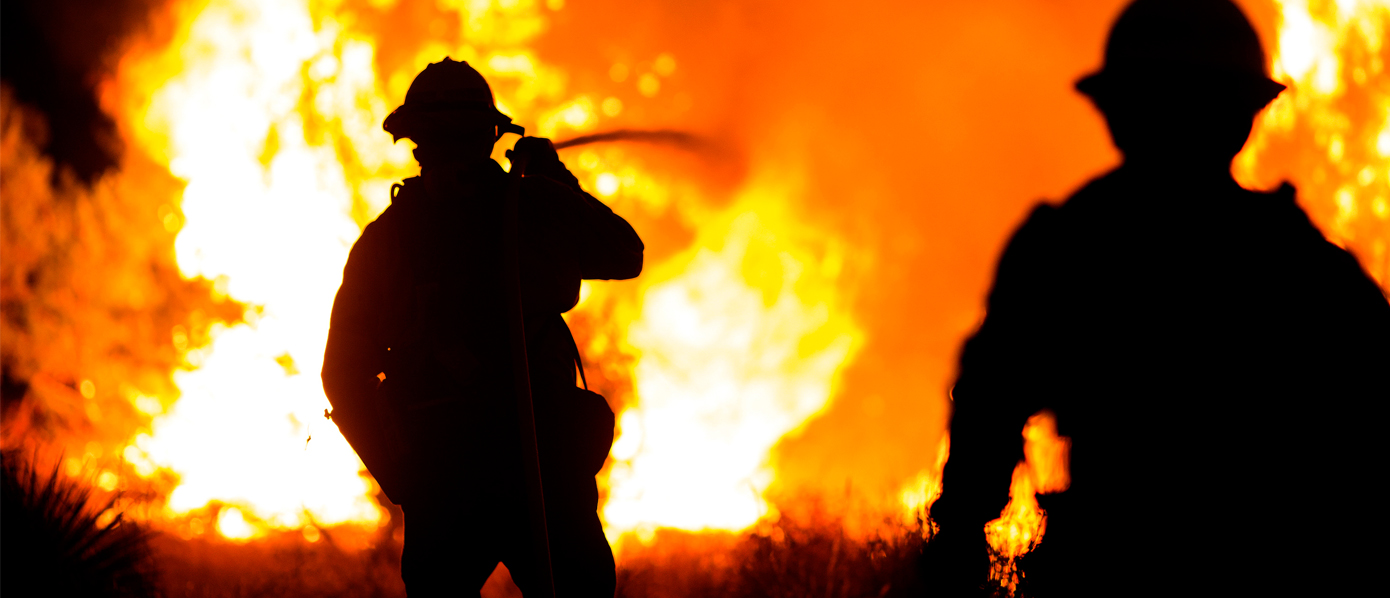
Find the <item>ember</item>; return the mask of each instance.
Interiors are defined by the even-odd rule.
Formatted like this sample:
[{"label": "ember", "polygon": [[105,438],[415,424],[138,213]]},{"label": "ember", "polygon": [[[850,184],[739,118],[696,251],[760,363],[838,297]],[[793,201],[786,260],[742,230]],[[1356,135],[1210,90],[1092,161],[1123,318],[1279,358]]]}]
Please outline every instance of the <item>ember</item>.
[{"label": "ember", "polygon": [[[401,520],[330,420],[319,376],[333,297],[352,241],[389,204],[391,184],[416,173],[410,150],[380,129],[417,71],[447,55],[471,63],[493,83],[499,106],[534,134],[561,140],[616,130],[658,131],[681,144],[629,143],[619,138],[563,149],[562,157],[588,189],[628,217],[648,242],[648,269],[636,282],[583,284],[580,306],[568,314],[596,386],[618,412],[617,440],[600,480],[603,519],[629,595],[685,595],[650,581],[730,589],[784,582],[791,565],[819,568],[806,587],[815,595],[903,590],[911,580],[873,567],[912,567],[908,554],[929,538],[949,442],[944,430],[958,345],[977,323],[998,247],[1037,197],[1056,197],[1117,161],[1099,119],[1070,83],[1096,66],[1106,29],[1123,0],[1095,0],[1054,7],[1024,0],[872,9],[822,2],[786,7],[540,0],[170,0],[118,45],[97,95],[124,145],[115,168],[88,185],[45,155],[45,120],[6,87],[3,104],[4,445],[65,457],[63,471],[114,492],[131,519],[167,533],[156,547],[171,555],[192,546],[170,576],[199,587],[223,584],[209,568],[219,550],[271,568],[283,552],[312,564],[348,555],[370,570],[360,583],[399,591],[381,572],[399,558]],[[1390,7],[1383,2],[1245,1],[1288,91],[1266,110],[1234,170],[1243,185],[1268,189],[1290,179],[1314,222],[1390,289]],[[1024,427],[1026,461],[1018,464],[999,519],[988,524],[994,580],[1010,592],[1018,585],[1017,559],[1046,538],[1046,518],[1034,494],[1066,491],[1068,443],[1044,412]],[[669,576],[672,568],[710,561],[721,574],[702,581]],[[825,562],[783,563],[792,546],[812,546]]]}]

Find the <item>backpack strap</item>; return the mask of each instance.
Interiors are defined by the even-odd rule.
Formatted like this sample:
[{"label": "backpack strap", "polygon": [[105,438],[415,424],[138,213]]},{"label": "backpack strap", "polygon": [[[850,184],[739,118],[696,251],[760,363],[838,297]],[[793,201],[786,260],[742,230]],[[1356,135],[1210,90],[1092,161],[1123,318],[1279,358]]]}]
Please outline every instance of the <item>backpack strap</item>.
[{"label": "backpack strap", "polygon": [[578,348],[577,343],[572,333],[568,328],[562,317],[558,316],[561,320],[562,328],[571,342],[571,346],[573,353],[573,359],[578,369],[579,374],[585,390],[589,389],[587,383],[584,366],[581,354]]}]

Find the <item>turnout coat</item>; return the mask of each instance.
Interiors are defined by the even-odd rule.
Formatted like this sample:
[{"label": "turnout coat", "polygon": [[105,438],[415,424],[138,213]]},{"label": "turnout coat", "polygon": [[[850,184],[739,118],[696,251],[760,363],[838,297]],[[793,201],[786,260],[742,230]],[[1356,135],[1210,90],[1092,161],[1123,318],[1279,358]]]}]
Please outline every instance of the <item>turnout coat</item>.
[{"label": "turnout coat", "polygon": [[[434,168],[393,187],[392,204],[364,230],[351,252],[334,305],[322,374],[325,391],[334,408],[332,417],[394,502],[408,501],[444,477],[464,476],[481,480],[480,487],[498,487],[499,497],[514,493],[519,466],[502,270],[502,209],[508,184],[507,174],[490,159],[469,169]],[[644,246],[632,226],[584,190],[562,165],[550,176],[528,175],[521,180],[519,211],[521,290],[533,393],[538,406],[575,386],[575,351],[572,336],[560,314],[577,304],[581,279],[627,279],[640,274]]]},{"label": "turnout coat", "polygon": [[1045,409],[1055,412],[1060,434],[1072,438],[1070,490],[1038,498],[1049,517],[1042,543],[1023,560],[1029,594],[1066,596],[1119,591],[1128,595],[1177,595],[1205,586],[1208,592],[1264,595],[1299,588],[1305,593],[1339,594],[1334,579],[1353,584],[1355,564],[1383,552],[1361,518],[1378,503],[1385,407],[1390,395],[1390,304],[1351,255],[1327,241],[1296,204],[1292,186],[1270,194],[1246,191],[1229,180],[1187,181],[1124,167],[1092,182],[1061,206],[1040,205],[1014,236],[1001,258],[983,326],[965,346],[953,399],[950,457],[944,475],[944,494],[932,511],[942,530],[934,542],[931,575],[960,579],[960,587],[978,587],[987,569],[983,526],[1007,503],[1011,469],[1023,458],[1021,430],[1030,415]]}]

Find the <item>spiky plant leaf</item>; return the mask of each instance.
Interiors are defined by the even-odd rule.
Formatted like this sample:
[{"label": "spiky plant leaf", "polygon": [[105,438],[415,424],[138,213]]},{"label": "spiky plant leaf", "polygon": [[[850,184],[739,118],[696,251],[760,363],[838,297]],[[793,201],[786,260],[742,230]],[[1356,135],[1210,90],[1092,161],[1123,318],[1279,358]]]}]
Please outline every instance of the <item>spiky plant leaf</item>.
[{"label": "spiky plant leaf", "polygon": [[0,515],[3,519],[0,536],[0,588],[6,596],[46,595],[51,596],[140,597],[157,595],[152,579],[148,545],[149,533],[117,514],[110,522],[99,524],[100,515],[116,506],[116,496],[93,506],[91,486],[61,475],[57,464],[44,477],[40,475],[35,457],[23,455],[16,451],[5,451],[0,456],[3,482],[0,486]]}]

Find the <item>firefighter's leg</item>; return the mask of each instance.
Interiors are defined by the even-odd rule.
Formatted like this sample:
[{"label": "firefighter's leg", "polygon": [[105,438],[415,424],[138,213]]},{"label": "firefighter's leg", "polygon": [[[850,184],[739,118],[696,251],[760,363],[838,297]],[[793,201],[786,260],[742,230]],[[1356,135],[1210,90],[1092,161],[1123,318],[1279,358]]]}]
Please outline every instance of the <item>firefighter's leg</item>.
[{"label": "firefighter's leg", "polygon": [[435,500],[404,506],[406,528],[401,572],[409,598],[429,598],[440,596],[455,598],[462,595],[476,595],[489,577],[502,557],[503,552],[492,514],[480,513],[455,497],[442,497],[456,500]]},{"label": "firefighter's leg", "polygon": [[[547,521],[554,583],[558,598],[612,598],[616,586],[615,563],[597,514],[597,490],[593,476],[561,476],[552,472],[544,478]],[[518,542],[505,562],[517,586],[525,594],[531,585],[534,568],[530,566],[529,546]],[[523,537],[524,528],[519,528],[518,536]]]},{"label": "firefighter's leg", "polygon": [[547,505],[555,582],[559,595],[610,598],[614,595],[616,583],[614,558],[603,531],[597,512],[598,493],[593,475],[571,474],[557,480],[553,474],[547,490]]},{"label": "firefighter's leg", "polygon": [[616,587],[615,562],[596,511],[590,510],[586,512],[568,513],[552,519],[551,533],[554,576],[558,594],[562,596],[578,596],[610,598],[614,595]]}]

